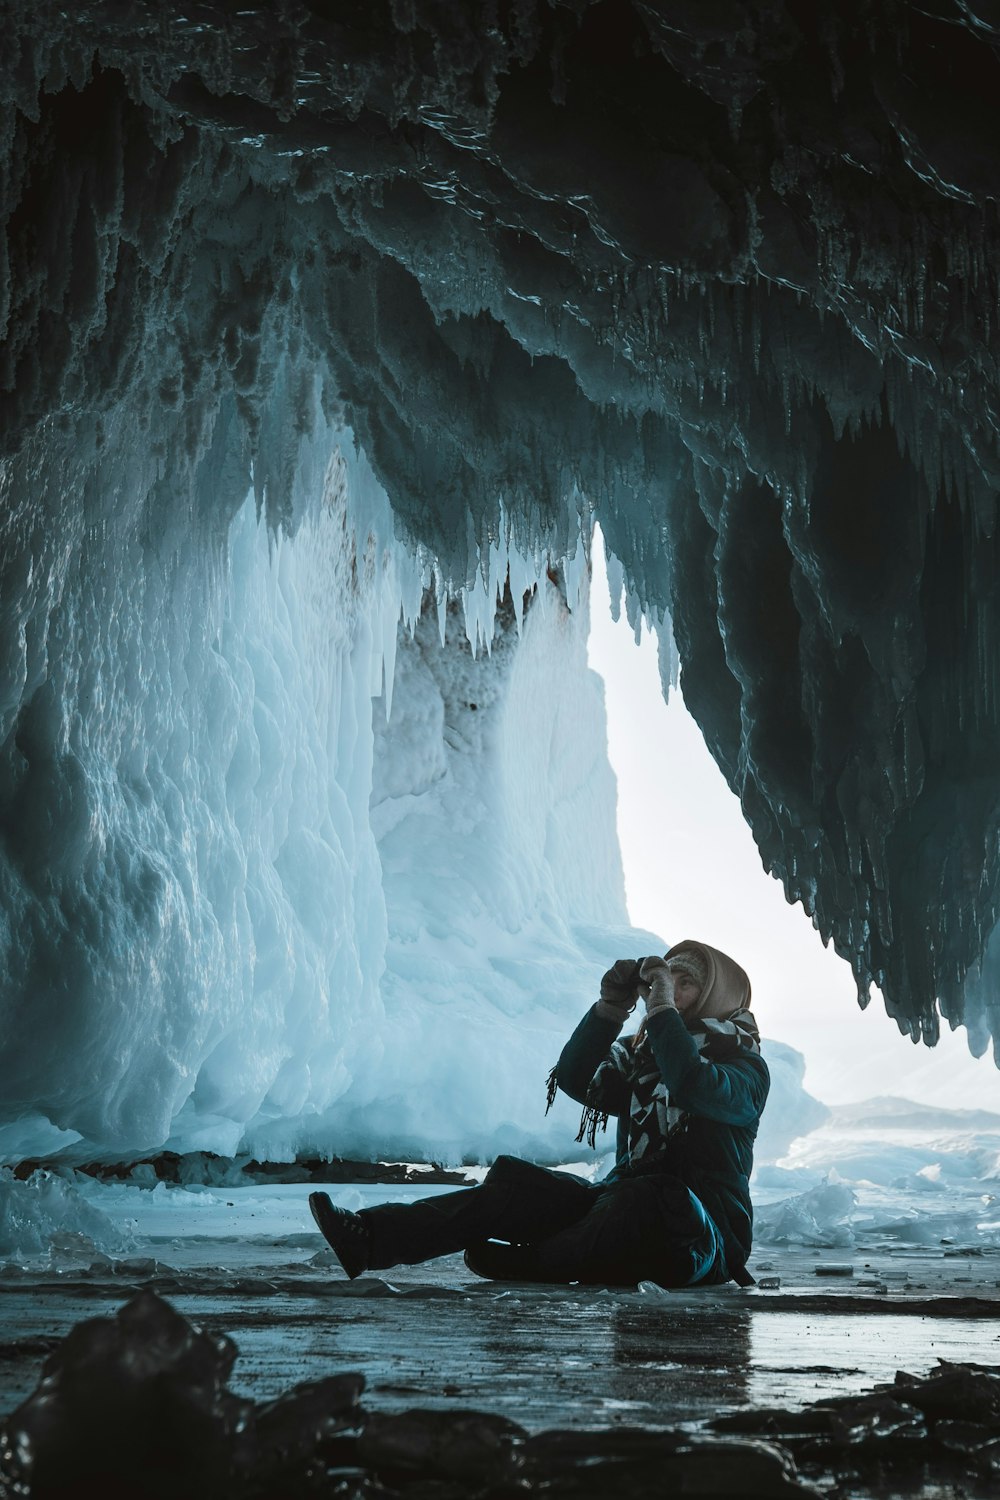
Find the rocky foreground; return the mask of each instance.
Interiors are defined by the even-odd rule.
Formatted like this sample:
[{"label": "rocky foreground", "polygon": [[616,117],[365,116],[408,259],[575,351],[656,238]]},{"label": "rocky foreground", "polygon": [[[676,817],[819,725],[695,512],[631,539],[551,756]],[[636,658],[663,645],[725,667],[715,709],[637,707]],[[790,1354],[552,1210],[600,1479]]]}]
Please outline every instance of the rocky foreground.
[{"label": "rocky foreground", "polygon": [[476,1410],[377,1412],[364,1406],[365,1374],[345,1371],[294,1387],[272,1402],[255,1402],[234,1394],[226,1385],[239,1351],[232,1339],[202,1331],[151,1290],[134,1295],[114,1317],[84,1320],[49,1354],[37,1389],[5,1422],[0,1445],[0,1498],[95,1496],[139,1500],[185,1496],[240,1500],[324,1496],[355,1500],[498,1500],[528,1494],[564,1497],[698,1495],[789,1497],[793,1496],[940,1493],[939,1484],[958,1485],[965,1495],[989,1494],[1000,1473],[1000,1368],[943,1362],[925,1378],[904,1374],[862,1396],[828,1399],[801,1410],[749,1409],[720,1418],[706,1430],[552,1430],[532,1435],[507,1418]]}]

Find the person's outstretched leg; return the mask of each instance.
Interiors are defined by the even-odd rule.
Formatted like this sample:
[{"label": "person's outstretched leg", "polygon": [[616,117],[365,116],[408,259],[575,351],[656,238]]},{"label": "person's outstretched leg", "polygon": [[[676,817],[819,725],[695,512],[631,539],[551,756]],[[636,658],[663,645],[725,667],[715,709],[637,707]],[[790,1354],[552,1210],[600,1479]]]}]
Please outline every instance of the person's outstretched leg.
[{"label": "person's outstretched leg", "polygon": [[350,1276],[399,1264],[414,1264],[460,1250],[493,1237],[515,1242],[535,1242],[557,1233],[585,1216],[599,1190],[575,1177],[541,1168],[513,1157],[498,1157],[481,1185],[407,1204],[384,1204],[352,1214],[334,1207],[325,1193],[310,1194],[310,1207],[318,1226]]}]

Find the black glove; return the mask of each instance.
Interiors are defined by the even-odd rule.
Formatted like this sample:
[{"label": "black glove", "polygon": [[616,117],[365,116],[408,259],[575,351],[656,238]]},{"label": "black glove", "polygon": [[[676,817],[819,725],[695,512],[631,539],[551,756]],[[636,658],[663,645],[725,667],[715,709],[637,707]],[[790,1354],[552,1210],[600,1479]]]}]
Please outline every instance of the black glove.
[{"label": "black glove", "polygon": [[600,1002],[609,1009],[619,1012],[623,1020],[634,1007],[639,996],[640,970],[640,960],[627,959],[617,959],[602,978],[600,988]]}]

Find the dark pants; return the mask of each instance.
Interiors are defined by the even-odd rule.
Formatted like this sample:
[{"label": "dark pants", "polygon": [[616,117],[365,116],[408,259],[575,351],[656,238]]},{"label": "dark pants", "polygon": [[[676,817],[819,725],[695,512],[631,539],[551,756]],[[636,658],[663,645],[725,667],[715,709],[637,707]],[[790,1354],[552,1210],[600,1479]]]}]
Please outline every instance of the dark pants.
[{"label": "dark pants", "polygon": [[509,1156],[499,1156],[481,1185],[408,1204],[388,1204],[360,1211],[371,1235],[370,1269],[384,1269],[400,1263],[413,1264],[468,1248],[488,1239],[500,1239],[520,1248],[512,1252],[511,1267],[521,1280],[629,1285],[645,1279],[670,1288],[726,1279],[719,1231],[699,1201],[677,1177],[663,1175],[638,1176],[609,1184],[592,1185],[565,1173],[551,1171]]}]

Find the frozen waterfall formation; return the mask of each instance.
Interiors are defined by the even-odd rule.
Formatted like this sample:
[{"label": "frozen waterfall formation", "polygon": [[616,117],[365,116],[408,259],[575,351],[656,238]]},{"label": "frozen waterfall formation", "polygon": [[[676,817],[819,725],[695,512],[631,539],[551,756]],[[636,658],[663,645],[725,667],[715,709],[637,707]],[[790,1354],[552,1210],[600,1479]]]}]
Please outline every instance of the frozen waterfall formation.
[{"label": "frozen waterfall formation", "polygon": [[[346,1138],[405,1140],[432,1071],[412,1042],[433,992],[450,996],[435,1035],[465,1110],[430,1127],[444,1151],[503,1124],[473,1067],[485,1005],[501,1017],[507,1076],[551,1041],[575,987],[624,917],[607,776],[595,751],[602,709],[584,673],[580,538],[598,517],[635,609],[674,624],[686,700],[741,801],[765,861],[854,967],[862,1000],[874,980],[903,1028],[933,1041],[940,1011],[982,1049],[1000,1011],[1000,696],[997,691],[998,275],[998,12],[994,0],[692,5],[688,0],[366,0],[235,6],[14,0],[4,6],[0,690],[0,973],[8,1150],[67,1140],[294,1151],[336,1121]],[[370,725],[382,675],[397,697],[387,725]],[[435,616],[451,612],[450,647],[434,657]],[[527,1129],[512,1097],[511,1144]],[[536,587],[518,651],[521,601]],[[511,589],[491,633],[509,561]]]}]

